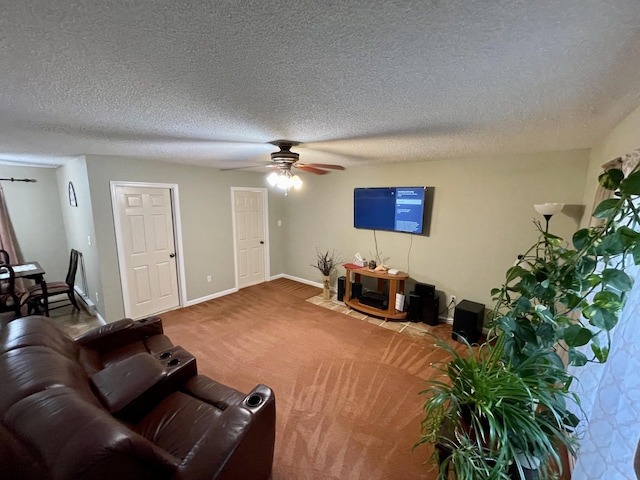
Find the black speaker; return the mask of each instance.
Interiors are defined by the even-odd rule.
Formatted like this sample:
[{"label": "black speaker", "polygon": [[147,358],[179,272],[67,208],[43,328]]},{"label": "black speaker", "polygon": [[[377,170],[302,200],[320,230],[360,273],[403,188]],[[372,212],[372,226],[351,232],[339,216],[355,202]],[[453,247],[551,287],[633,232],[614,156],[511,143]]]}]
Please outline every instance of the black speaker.
[{"label": "black speaker", "polygon": [[346,276],[342,276],[337,278],[337,300],[341,302],[344,301],[344,297],[346,286]]},{"label": "black speaker", "polygon": [[424,298],[435,298],[435,286],[430,284],[426,284],[416,283],[415,285],[415,289],[414,293]]},{"label": "black speaker", "polygon": [[408,298],[409,304],[408,302],[407,319],[413,322],[418,322],[422,320],[422,307],[423,303],[422,298],[418,295],[410,293]]},{"label": "black speaker", "polygon": [[439,297],[435,296],[431,297],[423,297],[422,316],[421,320],[425,323],[429,325],[434,326],[439,323],[438,315],[439,311]]},{"label": "black speaker", "polygon": [[360,283],[352,283],[351,288],[351,298],[357,298],[361,297],[362,293],[362,284]]},{"label": "black speaker", "polygon": [[461,337],[465,338],[471,344],[478,342],[482,334],[485,307],[486,305],[466,300],[462,300],[455,308],[454,313],[454,319],[452,333],[452,339],[461,341]]}]

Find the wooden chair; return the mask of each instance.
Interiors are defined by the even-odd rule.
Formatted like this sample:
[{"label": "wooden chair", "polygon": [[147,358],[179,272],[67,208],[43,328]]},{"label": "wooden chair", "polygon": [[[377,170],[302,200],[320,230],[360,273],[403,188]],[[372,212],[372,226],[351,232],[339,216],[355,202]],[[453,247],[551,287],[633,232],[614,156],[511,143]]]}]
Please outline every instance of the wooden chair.
[{"label": "wooden chair", "polygon": [[7,264],[0,264],[0,312],[14,312],[16,317],[22,317],[22,308],[27,302],[29,298],[29,292],[18,292],[15,288],[15,273],[12,267]]},{"label": "wooden chair", "polygon": [[11,263],[9,254],[6,250],[0,249],[0,264],[5,264],[9,265]]},{"label": "wooden chair", "polygon": [[[48,309],[51,310],[63,307],[69,305],[67,299],[55,300],[49,300],[49,298],[61,295],[66,294],[70,303],[76,309],[81,310],[75,298],[74,290],[75,278],[78,266],[79,254],[77,250],[72,249],[71,251],[68,271],[65,281],[46,282],[47,298],[49,306]],[[29,313],[40,312],[44,298],[42,286],[37,284],[28,289],[29,297]],[[51,307],[52,304],[56,304],[64,301],[64,304]]]}]

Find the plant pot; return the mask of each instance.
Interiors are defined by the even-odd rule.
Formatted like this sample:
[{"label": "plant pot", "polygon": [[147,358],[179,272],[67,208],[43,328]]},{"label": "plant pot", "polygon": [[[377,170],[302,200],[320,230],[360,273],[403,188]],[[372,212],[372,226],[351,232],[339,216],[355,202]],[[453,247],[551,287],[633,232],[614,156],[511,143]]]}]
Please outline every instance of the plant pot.
[{"label": "plant pot", "polygon": [[330,276],[324,274],[323,279],[323,300],[327,301],[330,300]]}]

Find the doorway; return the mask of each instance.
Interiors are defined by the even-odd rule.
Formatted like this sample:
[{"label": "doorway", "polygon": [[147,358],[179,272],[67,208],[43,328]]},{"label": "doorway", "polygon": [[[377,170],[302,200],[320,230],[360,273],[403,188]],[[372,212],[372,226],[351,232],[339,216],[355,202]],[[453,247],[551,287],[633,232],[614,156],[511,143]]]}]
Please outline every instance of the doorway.
[{"label": "doorway", "polygon": [[234,240],[235,268],[236,272],[236,287],[240,289],[263,282],[269,277],[269,249],[267,243],[268,235],[267,190],[260,188],[246,188],[232,187],[232,209]]},{"label": "doorway", "polygon": [[173,184],[155,184],[124,182],[111,182],[111,191],[118,258],[125,316],[134,319],[142,318],[179,307],[184,304],[182,279],[184,278],[178,209],[178,186]]}]

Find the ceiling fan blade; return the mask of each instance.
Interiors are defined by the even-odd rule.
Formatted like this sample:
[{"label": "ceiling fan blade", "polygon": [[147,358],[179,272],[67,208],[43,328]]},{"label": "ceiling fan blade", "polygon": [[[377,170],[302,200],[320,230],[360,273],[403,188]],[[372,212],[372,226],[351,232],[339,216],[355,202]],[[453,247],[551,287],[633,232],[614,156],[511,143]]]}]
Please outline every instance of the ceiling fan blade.
[{"label": "ceiling fan blade", "polygon": [[313,167],[308,165],[300,164],[294,164],[293,167],[309,173],[312,173],[320,175],[324,175],[330,173],[330,172]]},{"label": "ceiling fan blade", "polygon": [[305,163],[304,166],[308,166],[313,167],[326,169],[341,170],[345,170],[345,167],[344,167],[340,165],[331,164],[311,163]]},{"label": "ceiling fan blade", "polygon": [[222,171],[230,171],[234,170],[251,169],[268,167],[272,167],[272,165],[266,162],[262,163],[256,163],[251,165],[247,165],[236,167],[225,167],[219,169]]}]

